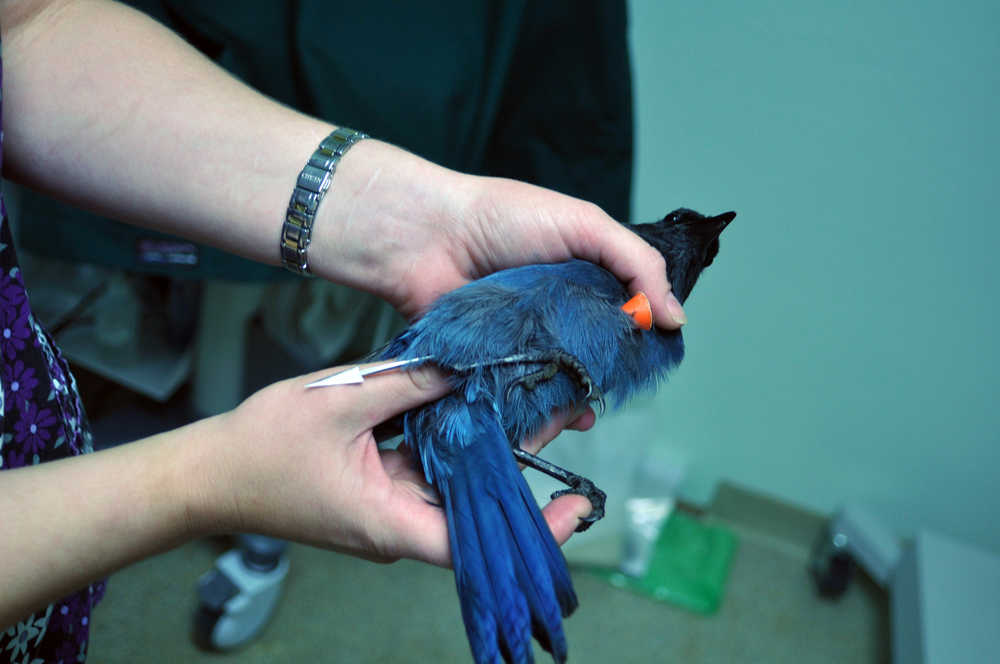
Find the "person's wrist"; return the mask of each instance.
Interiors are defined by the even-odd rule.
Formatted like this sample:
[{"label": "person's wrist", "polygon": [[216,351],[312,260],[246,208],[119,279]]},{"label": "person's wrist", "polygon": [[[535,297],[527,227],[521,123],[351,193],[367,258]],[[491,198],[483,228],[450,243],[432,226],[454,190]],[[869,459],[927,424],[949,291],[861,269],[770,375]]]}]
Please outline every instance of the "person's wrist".
[{"label": "person's wrist", "polygon": [[378,275],[361,274],[364,268],[373,273],[377,271],[378,261],[382,258],[377,249],[378,237],[373,226],[376,220],[367,212],[366,197],[375,195],[369,190],[378,188],[378,181],[385,170],[393,168],[386,149],[392,147],[375,139],[369,138],[355,145],[342,157],[337,173],[324,202],[317,212],[310,249],[310,266],[314,276],[353,286]]},{"label": "person's wrist", "polygon": [[234,481],[235,464],[229,461],[230,454],[238,451],[230,436],[234,427],[228,422],[229,412],[196,421],[177,430],[177,439],[161,441],[170,448],[167,486],[172,495],[168,500],[179,506],[178,519],[183,541],[214,535],[242,531],[243,524],[235,492],[238,482]]},{"label": "person's wrist", "polygon": [[314,223],[318,210],[330,188],[336,174],[338,164],[346,153],[357,143],[369,137],[365,132],[342,126],[328,134],[310,156],[297,178],[285,213],[280,242],[281,262],[286,269],[298,274],[309,275],[309,248]]},{"label": "person's wrist", "polygon": [[465,180],[471,179],[383,141],[368,139],[357,143],[343,158],[335,180],[317,216],[310,252],[310,265],[317,276],[374,293],[399,306],[397,294],[407,277],[401,266],[410,266],[409,257],[417,256],[421,248],[431,243],[440,244],[439,237],[447,233],[446,226],[460,215],[446,211],[447,202],[460,198]]}]

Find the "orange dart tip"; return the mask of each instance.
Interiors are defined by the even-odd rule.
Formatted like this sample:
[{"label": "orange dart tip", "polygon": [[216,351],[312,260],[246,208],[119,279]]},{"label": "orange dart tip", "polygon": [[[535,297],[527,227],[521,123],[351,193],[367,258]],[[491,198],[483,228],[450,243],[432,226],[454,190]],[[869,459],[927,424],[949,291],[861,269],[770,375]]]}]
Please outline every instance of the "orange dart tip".
[{"label": "orange dart tip", "polygon": [[620,308],[632,318],[637,327],[646,330],[651,330],[653,318],[650,303],[646,295],[641,292],[640,291]]}]

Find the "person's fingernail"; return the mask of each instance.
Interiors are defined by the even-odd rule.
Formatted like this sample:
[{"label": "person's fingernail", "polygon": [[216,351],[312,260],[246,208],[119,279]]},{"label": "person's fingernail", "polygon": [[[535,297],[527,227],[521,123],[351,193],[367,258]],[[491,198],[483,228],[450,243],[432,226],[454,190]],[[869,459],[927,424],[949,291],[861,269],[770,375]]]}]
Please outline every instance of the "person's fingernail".
[{"label": "person's fingernail", "polygon": [[670,315],[679,325],[685,325],[688,321],[682,306],[675,296],[670,292],[667,299],[667,308]]}]

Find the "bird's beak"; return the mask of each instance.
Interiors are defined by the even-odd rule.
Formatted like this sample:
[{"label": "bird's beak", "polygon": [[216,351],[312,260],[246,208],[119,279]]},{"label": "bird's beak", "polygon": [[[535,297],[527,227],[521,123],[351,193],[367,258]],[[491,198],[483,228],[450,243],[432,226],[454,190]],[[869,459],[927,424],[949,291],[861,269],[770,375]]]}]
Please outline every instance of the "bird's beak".
[{"label": "bird's beak", "polygon": [[693,234],[701,239],[706,244],[718,238],[721,233],[736,216],[736,212],[730,211],[711,217],[707,217],[697,222],[693,223],[690,227]]},{"label": "bird's beak", "polygon": [[717,223],[719,227],[719,232],[720,234],[736,216],[736,211],[729,211],[711,218],[711,219]]}]

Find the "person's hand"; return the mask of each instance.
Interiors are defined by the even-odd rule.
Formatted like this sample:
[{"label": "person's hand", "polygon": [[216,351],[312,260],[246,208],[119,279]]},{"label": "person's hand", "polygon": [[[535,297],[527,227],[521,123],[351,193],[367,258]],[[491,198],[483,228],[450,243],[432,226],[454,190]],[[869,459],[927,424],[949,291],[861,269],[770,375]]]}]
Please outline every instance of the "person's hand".
[{"label": "person's hand", "polygon": [[[214,469],[209,484],[198,489],[195,513],[201,530],[211,532],[257,532],[331,549],[386,563],[405,556],[443,566],[450,563],[446,521],[435,490],[425,483],[406,451],[379,451],[372,428],[400,413],[444,395],[450,389],[445,377],[430,367],[407,372],[392,372],[371,377],[359,385],[306,389],[304,385],[337,369],[276,383],[251,396],[235,410],[213,419],[218,434],[200,454],[209,456],[203,467]],[[588,500],[578,495],[566,495],[548,504],[542,511],[558,543],[563,544],[591,509]],[[593,423],[593,412],[556,414],[541,433],[522,447],[536,452],[565,428],[588,429]]]},{"label": "person's hand", "polygon": [[386,299],[411,320],[420,316],[439,295],[496,271],[520,265],[582,258],[599,264],[615,274],[633,293],[642,290],[651,300],[656,325],[674,330],[686,321],[682,307],[671,292],[662,255],[625,227],[612,219],[596,205],[532,185],[508,179],[469,176],[445,169],[385,143],[368,139],[355,145],[344,157],[327,200],[331,217],[316,223],[310,254],[313,267],[323,276],[368,290]]}]

